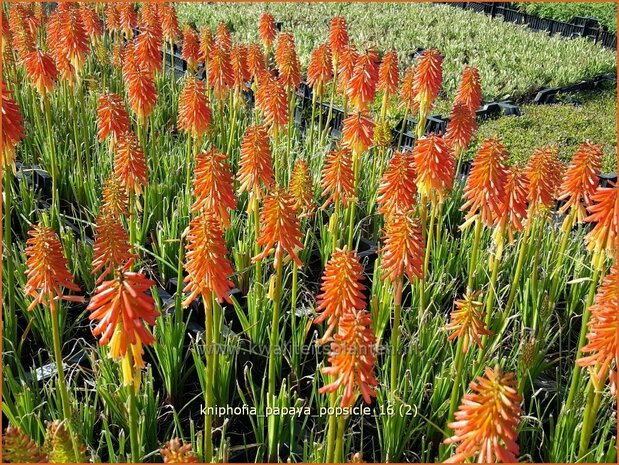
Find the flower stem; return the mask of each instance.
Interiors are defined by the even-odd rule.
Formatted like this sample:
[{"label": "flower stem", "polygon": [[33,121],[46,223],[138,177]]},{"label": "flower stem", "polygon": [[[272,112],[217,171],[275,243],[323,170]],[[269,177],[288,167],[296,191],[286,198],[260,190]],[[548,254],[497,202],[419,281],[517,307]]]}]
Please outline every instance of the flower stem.
[{"label": "flower stem", "polygon": [[399,346],[400,324],[402,303],[403,280],[401,276],[395,286],[394,309],[394,318],[391,339],[392,352],[391,355],[391,370],[390,387],[392,400],[395,400],[395,393],[397,390],[398,368],[399,354]]},{"label": "flower stem", "polygon": [[130,435],[131,457],[132,464],[141,462],[141,456],[138,437],[138,417],[136,401],[136,388],[135,383],[132,382],[129,386],[129,394],[128,398],[129,410],[129,431]]},{"label": "flower stem", "polygon": [[455,366],[455,376],[451,394],[449,411],[447,424],[453,420],[455,411],[459,400],[460,388],[464,361],[463,338],[459,336],[456,348],[456,352],[454,364]]},{"label": "flower stem", "polygon": [[[282,267],[283,266],[281,258],[276,259],[277,263],[275,271],[275,283],[273,299],[273,306],[270,343],[268,377],[268,404],[271,408],[275,406],[276,398],[276,352],[278,347],[279,325],[281,305]],[[268,450],[269,460],[272,462],[277,460],[278,447],[278,443],[276,435],[276,427],[277,419],[274,414],[269,417],[269,436]]]},{"label": "flower stem", "polygon": [[[326,451],[326,456],[325,463],[334,463],[335,447],[337,428],[337,417],[335,413],[331,413],[328,418],[327,438]],[[337,405],[337,390],[329,394],[329,403],[334,410]]]},{"label": "flower stem", "polygon": [[202,296],[205,314],[205,346],[206,370],[205,408],[204,446],[204,461],[208,463],[213,462],[212,422],[211,410],[213,406],[213,376],[214,372],[213,359],[213,320],[212,297],[210,292],[208,293],[204,292]]},{"label": "flower stem", "polygon": [[509,316],[515,297],[523,267],[528,244],[528,239],[531,228],[531,223],[528,223],[524,231],[521,239],[518,260],[516,266],[515,272],[512,278],[510,292],[507,303],[503,312],[503,321]]},{"label": "flower stem", "polygon": [[346,417],[343,415],[337,418],[337,435],[336,439],[335,450],[333,460],[334,463],[343,463],[344,439],[345,427],[346,421]]},{"label": "flower stem", "polygon": [[[6,257],[7,277],[8,311],[12,320],[15,321],[15,292],[13,266],[13,255],[12,240],[11,217],[12,192],[11,179],[12,173],[10,167],[3,165],[4,174],[4,194],[5,198],[4,213],[4,238]],[[16,340],[16,337],[9,340]],[[6,330],[6,325],[4,329]]]},{"label": "flower stem", "polygon": [[579,447],[579,454],[578,461],[581,461],[588,452],[590,439],[595,423],[601,400],[602,393],[596,389],[591,378],[588,384],[586,398],[586,405],[584,411],[583,424],[581,432]]},{"label": "flower stem", "polygon": [[481,236],[482,224],[481,220],[478,217],[475,221],[475,226],[473,244],[469,266],[467,286],[467,292],[472,292],[474,283],[476,264],[477,266],[478,255]]}]

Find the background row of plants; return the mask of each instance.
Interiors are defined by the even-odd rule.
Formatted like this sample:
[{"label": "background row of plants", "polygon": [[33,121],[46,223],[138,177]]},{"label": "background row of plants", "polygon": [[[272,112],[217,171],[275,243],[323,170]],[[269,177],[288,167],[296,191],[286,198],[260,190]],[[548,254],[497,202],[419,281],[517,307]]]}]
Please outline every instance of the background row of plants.
[{"label": "background row of plants", "polygon": [[553,19],[565,22],[569,22],[575,17],[588,17],[596,19],[599,23],[610,31],[617,32],[617,4],[608,2],[543,2],[517,2],[514,5],[524,12],[529,14],[533,14],[541,17]]},{"label": "background row of plants", "polygon": [[[72,52],[74,70],[48,81],[23,65],[29,42],[2,49],[5,57],[3,103],[13,97],[24,118],[24,137],[15,148],[20,171],[4,170],[5,217],[3,276],[3,415],[14,428],[5,435],[17,445],[25,432],[32,440],[29,459],[125,461],[192,460],[391,461],[429,461],[479,456],[481,450],[445,444],[450,422],[470,380],[490,375],[486,368],[516,373],[505,432],[516,432],[520,453],[511,443],[505,447],[523,461],[615,461],[616,455],[615,401],[605,377],[575,365],[587,329],[580,316],[588,313],[604,275],[609,272],[616,238],[608,208],[588,221],[603,225],[591,231],[587,224],[574,227],[581,198],[555,222],[555,198],[565,187],[558,150],[540,139],[529,147],[533,159],[524,172],[543,180],[544,199],[539,206],[534,190],[528,192],[531,219],[513,242],[501,239],[470,210],[461,211],[465,186],[451,151],[445,150],[434,174],[444,182],[436,190],[416,177],[421,196],[400,193],[413,222],[420,221],[425,251],[412,257],[423,262],[423,272],[383,281],[385,258],[374,247],[386,247],[385,216],[376,203],[386,170],[413,157],[420,173],[423,155],[396,154],[390,137],[344,137],[356,150],[358,172],[327,183],[327,167],[348,156],[324,127],[329,114],[306,114],[304,131],[290,119],[273,131],[273,113],[249,105],[231,88],[218,97],[211,85],[193,98],[207,97],[212,119],[209,131],[198,141],[179,120],[195,66],[180,80],[163,69],[150,74],[141,62],[132,71],[125,46],[133,42],[133,28],[92,34],[86,51],[66,46],[72,34],[56,42],[32,18],[46,21],[33,4],[22,4],[23,12],[4,6],[13,40],[35,23],[34,46],[58,60]],[[129,237],[134,270],[153,280],[154,342],[144,352],[145,369],[132,374],[141,381],[137,390],[105,345],[97,345],[86,303],[58,302],[55,313],[44,305],[32,306],[31,265],[26,263],[26,237],[34,224],[46,224],[59,235],[69,271],[83,296],[97,294],[92,253],[114,177],[125,183],[124,175],[133,178],[129,214],[118,222],[118,238]],[[324,325],[313,324],[321,280],[335,246],[358,249],[371,331],[387,350],[396,339],[400,351],[379,353],[373,370],[378,384],[370,415],[345,417],[316,415],[320,408],[341,401],[319,391],[330,382],[321,369],[330,364],[325,353],[311,348],[324,334]],[[217,258],[232,263],[235,290],[230,304],[194,302],[183,310],[183,278],[193,197],[198,190],[192,166],[214,148],[225,155],[238,197],[231,208],[218,208],[218,214],[231,217],[224,227],[226,254]],[[254,259],[262,250],[256,238],[266,221],[247,192],[239,192],[242,143],[249,125],[267,123],[275,179],[281,188],[293,192],[293,167],[307,165],[300,183],[309,215],[298,222],[300,244],[294,248],[304,266],[290,260]],[[144,155],[148,184],[141,170],[118,171],[122,158],[108,136],[97,137],[102,126],[121,122],[102,118],[101,97],[109,90],[121,96],[121,107],[132,108],[130,126]],[[431,51],[420,57],[434,71],[416,84],[431,86],[433,98],[409,100],[413,112],[416,102],[430,107],[443,84],[446,100],[463,98],[456,89],[465,68],[458,55]],[[273,400],[273,379],[278,406],[310,406],[311,416],[265,418],[260,415],[203,415],[205,401],[221,406],[253,405],[260,411]],[[458,341],[449,342],[455,300],[472,312],[485,307],[486,315],[471,312],[474,321],[492,329],[481,349],[461,331]],[[587,181],[601,170],[602,148],[583,140],[573,161],[594,160]],[[135,23],[146,33],[174,10],[154,12],[139,4]],[[66,19],[106,15],[103,5],[62,6]],[[385,98],[385,113],[363,114],[362,127],[371,120],[389,126],[397,97]],[[228,28],[213,17],[216,48],[228,42]],[[220,351],[214,361],[207,351],[209,316]],[[295,35],[281,35],[301,47],[305,26],[290,23]],[[153,81],[149,93],[136,92],[136,72]],[[39,164],[51,177],[51,187],[35,178],[32,167]],[[197,32],[185,27],[180,44],[201,42]],[[184,48],[186,59],[212,58],[196,49]],[[313,29],[327,41],[330,17]],[[294,94],[289,88],[281,114],[295,107]],[[494,154],[502,167],[508,160],[509,145]],[[472,137],[472,116],[461,109],[468,137]],[[444,145],[450,139],[431,134],[422,140]],[[364,105],[382,107],[367,100],[350,106],[352,116]],[[283,77],[281,59],[270,58],[269,64]],[[262,8],[254,13],[250,34],[255,35]],[[289,41],[287,60],[301,72]],[[143,103],[155,96],[151,114],[141,113]],[[376,79],[363,83],[374,101]],[[374,55],[366,50],[359,62],[373,63]],[[302,213],[290,205],[288,223]],[[445,69],[445,80],[435,73],[437,64]],[[479,428],[491,441],[498,433]],[[501,147],[496,133],[488,146]],[[352,39],[354,18],[346,14]],[[616,186],[600,193],[616,197]],[[374,41],[355,39],[360,47]],[[189,118],[196,125],[203,112]],[[403,181],[415,179],[405,169]],[[597,195],[588,206],[600,206]],[[269,43],[259,45],[269,56]],[[450,8],[441,14],[458,17]],[[31,22],[18,23],[21,13]],[[254,75],[253,91],[261,90]],[[67,30],[75,33],[79,19]],[[465,191],[476,190],[472,180]]]}]

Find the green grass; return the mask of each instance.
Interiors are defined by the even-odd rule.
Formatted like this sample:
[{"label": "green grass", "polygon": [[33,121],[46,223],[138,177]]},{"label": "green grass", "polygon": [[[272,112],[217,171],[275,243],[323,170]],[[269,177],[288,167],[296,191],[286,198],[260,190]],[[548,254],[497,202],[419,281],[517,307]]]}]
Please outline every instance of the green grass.
[{"label": "green grass", "polygon": [[257,41],[257,18],[268,8],[278,21],[282,21],[285,29],[294,31],[297,48],[303,67],[308,64],[310,51],[318,44],[325,40],[331,17],[335,15],[344,15],[348,23],[351,40],[359,47],[374,45],[380,50],[397,50],[402,68],[410,66],[416,47],[437,47],[447,58],[444,64],[444,88],[448,99],[452,98],[462,69],[467,62],[479,68],[483,85],[483,94],[486,101],[504,98],[521,98],[544,86],[552,87],[565,85],[616,69],[616,54],[584,39],[565,40],[530,31],[525,28],[470,11],[465,11],[445,5],[406,3],[375,3],[369,8],[367,3],[245,3],[241,5],[228,3],[214,3],[210,4],[178,3],[179,19],[193,21],[198,26],[207,25],[213,28],[221,21],[225,21],[234,32],[234,38],[243,41]]},{"label": "green grass", "polygon": [[601,25],[607,27],[608,30],[616,33],[617,29],[617,3],[603,2],[528,2],[514,3],[520,9],[526,13],[557,20],[567,22],[571,21],[576,16],[597,18]]},{"label": "green grass", "polygon": [[[486,121],[480,125],[476,138],[477,143],[486,138],[498,135],[502,137],[509,149],[512,160],[517,163],[526,163],[534,148],[549,143],[556,143],[563,161],[569,161],[579,145],[584,140],[589,140],[602,145],[604,153],[603,172],[617,172],[617,94],[616,89],[611,88],[600,91],[585,92],[574,95],[563,95],[558,98],[559,103],[548,105],[527,104],[520,107],[522,115],[517,117],[507,117]],[[579,102],[578,106],[571,102]]]}]

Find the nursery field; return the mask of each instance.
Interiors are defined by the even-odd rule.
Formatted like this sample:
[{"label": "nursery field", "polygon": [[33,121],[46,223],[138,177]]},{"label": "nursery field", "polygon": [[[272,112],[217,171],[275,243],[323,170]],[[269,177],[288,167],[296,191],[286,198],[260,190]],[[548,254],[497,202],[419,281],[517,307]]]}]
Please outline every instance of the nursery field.
[{"label": "nursery field", "polygon": [[[560,86],[616,70],[616,54],[583,40],[557,40],[467,11],[431,4],[289,4],[61,3],[49,12],[41,3],[3,3],[2,9],[2,428],[2,459],[6,462],[505,462],[617,462],[616,356],[619,307],[619,200],[616,173],[616,90],[608,87],[559,97],[556,105],[522,105],[522,115],[479,122],[475,113],[485,101],[510,97],[523,100],[542,86]],[[450,115],[445,131],[434,131],[431,116]],[[402,117],[412,118],[407,132],[400,131]]]}]

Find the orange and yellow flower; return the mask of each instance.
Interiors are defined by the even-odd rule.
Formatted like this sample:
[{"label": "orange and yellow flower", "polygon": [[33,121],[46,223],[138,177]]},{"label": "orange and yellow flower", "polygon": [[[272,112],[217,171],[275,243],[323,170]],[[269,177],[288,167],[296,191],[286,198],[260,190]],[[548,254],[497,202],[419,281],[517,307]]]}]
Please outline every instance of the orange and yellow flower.
[{"label": "orange and yellow flower", "polygon": [[446,131],[445,135],[445,139],[450,146],[455,156],[458,157],[467,149],[470,143],[477,126],[476,123],[476,114],[467,107],[460,103],[456,103],[452,109]]},{"label": "orange and yellow flower", "polygon": [[113,2],[109,2],[105,4],[104,15],[105,19],[105,23],[107,31],[111,33],[120,31],[120,13],[118,9],[118,4]]},{"label": "orange and yellow flower", "polygon": [[532,212],[537,212],[541,208],[547,208],[551,206],[561,178],[560,162],[558,158],[558,152],[556,148],[548,145],[547,147],[539,148],[534,151],[525,169],[525,173],[528,179],[529,189],[528,199],[530,203],[530,208]]},{"label": "orange and yellow flower", "polygon": [[413,150],[413,156],[417,172],[416,175],[416,182],[418,190],[422,196],[433,201],[444,202],[447,191],[451,190],[453,182],[455,166],[455,161],[450,148],[444,138],[435,134],[430,134],[417,140],[416,144]]},{"label": "orange and yellow flower", "polygon": [[200,140],[210,126],[212,119],[212,115],[204,83],[196,78],[188,77],[179,98],[178,117],[178,126],[179,130],[185,132],[195,139]]},{"label": "orange and yellow flower", "polygon": [[246,46],[242,44],[238,44],[231,47],[230,57],[233,79],[233,86],[235,90],[235,96],[238,98],[239,93],[248,87],[247,83],[251,78],[247,62],[247,50]]},{"label": "orange and yellow flower", "polygon": [[119,20],[119,25],[122,32],[124,33],[126,38],[129,39],[133,38],[134,33],[132,32],[137,25],[137,12],[135,6],[132,2],[123,2],[118,4]]},{"label": "orange and yellow flower", "polygon": [[468,65],[463,71],[461,76],[461,80],[458,87],[454,103],[454,108],[457,104],[461,104],[474,114],[480,107],[482,102],[481,81],[478,69]]},{"label": "orange and yellow flower", "polygon": [[141,194],[144,187],[148,185],[148,169],[144,154],[141,149],[138,140],[132,132],[125,132],[119,139],[115,148],[114,169],[114,175],[128,193],[132,192],[136,194]]},{"label": "orange and yellow flower", "polygon": [[619,200],[618,191],[618,184],[607,188],[599,187],[591,196],[591,204],[587,209],[589,214],[585,219],[586,222],[594,223],[593,229],[589,232],[585,238],[588,250],[600,253],[605,250],[611,253],[617,250],[618,244],[619,225],[618,204]]},{"label": "orange and yellow flower", "polygon": [[12,167],[14,170],[15,154],[15,148],[20,141],[24,138],[24,120],[18,105],[15,100],[11,97],[11,91],[7,89],[6,84],[2,80],[2,143],[3,147],[2,162],[2,167]]},{"label": "orange and yellow flower", "polygon": [[506,164],[508,152],[500,139],[485,139],[478,150],[469,175],[467,181],[463,196],[466,201],[461,207],[462,211],[468,210],[465,225],[478,218],[489,228],[493,227],[498,218],[505,195],[505,183],[508,172]]},{"label": "orange and yellow flower", "polygon": [[230,51],[216,42],[212,48],[211,54],[209,58],[208,67],[208,81],[213,90],[215,97],[222,102],[226,97],[228,90],[232,88],[234,84],[234,76],[232,64],[230,58]]},{"label": "orange and yellow flower", "polygon": [[254,125],[247,128],[243,137],[240,150],[239,169],[237,174],[237,178],[239,183],[239,192],[249,191],[251,195],[257,199],[262,198],[263,190],[267,190],[273,182],[273,175],[272,156],[270,147],[268,134],[265,128],[260,125]]},{"label": "orange and yellow flower", "polygon": [[415,68],[411,65],[407,70],[403,78],[400,94],[400,107],[406,110],[411,116],[417,113],[419,106],[416,97],[416,91],[414,83],[415,75]]},{"label": "orange and yellow flower", "polygon": [[198,463],[198,458],[193,452],[191,443],[184,444],[179,438],[175,438],[170,441],[166,442],[165,447],[160,450],[160,454],[161,454],[165,463]]},{"label": "orange and yellow flower", "polygon": [[343,386],[341,406],[345,408],[353,406],[360,393],[365,403],[370,404],[376,395],[375,391],[378,385],[374,370],[376,362],[375,348],[376,340],[374,333],[371,327],[372,323],[370,314],[364,310],[350,310],[344,314],[340,320],[337,333],[330,347],[329,362],[332,366],[321,368],[323,373],[336,378],[333,382],[319,389],[320,393],[336,392]]},{"label": "orange and yellow flower", "polygon": [[110,134],[113,147],[120,136],[131,130],[131,123],[122,98],[116,94],[110,92],[106,92],[99,98],[97,110],[97,132],[99,141],[104,141]]},{"label": "orange and yellow flower", "polygon": [[510,167],[507,172],[504,188],[504,197],[501,203],[498,215],[495,231],[495,236],[502,233],[503,229],[507,231],[508,236],[510,243],[514,240],[513,233],[523,229],[523,223],[526,219],[528,214],[527,209],[528,180],[524,172],[516,167]]},{"label": "orange and yellow flower", "polygon": [[101,212],[118,219],[129,215],[128,204],[128,196],[126,191],[118,178],[112,175],[105,180],[102,195],[102,203]]},{"label": "orange and yellow flower", "polygon": [[307,82],[317,96],[322,96],[324,92],[326,84],[330,81],[333,75],[332,66],[332,59],[330,51],[327,44],[321,44],[312,51],[307,70]]},{"label": "orange and yellow flower", "polygon": [[441,88],[443,77],[442,66],[443,58],[437,49],[428,49],[423,52],[417,65],[414,78],[414,85],[415,101],[418,103],[420,115],[425,118],[432,106]]},{"label": "orange and yellow flower", "polygon": [[235,286],[229,278],[233,273],[233,268],[226,257],[227,250],[220,220],[216,212],[211,210],[202,210],[191,222],[189,227],[188,240],[186,246],[186,261],[184,266],[187,273],[184,281],[186,285],[182,292],[189,293],[183,302],[183,306],[187,307],[200,295],[210,297],[212,293],[219,302],[232,302],[227,292]]},{"label": "orange and yellow flower", "polygon": [[279,35],[275,52],[275,59],[279,73],[280,80],[288,90],[297,88],[301,81],[301,69],[295,46],[294,37],[291,32],[282,32]]},{"label": "orange and yellow flower", "polygon": [[119,217],[115,216],[112,211],[103,207],[95,222],[95,233],[93,250],[92,273],[94,275],[100,274],[96,282],[99,283],[104,280],[111,274],[136,258],[131,252],[127,233],[122,224]]},{"label": "orange and yellow flower", "polygon": [[24,57],[23,63],[30,80],[41,96],[45,96],[54,89],[55,83],[58,75],[58,71],[51,55],[41,50],[35,50]]},{"label": "orange and yellow flower", "polygon": [[399,75],[398,59],[396,51],[387,51],[383,56],[378,72],[378,79],[377,90],[382,90],[389,97],[395,95],[398,89]]},{"label": "orange and yellow flower", "polygon": [[173,44],[180,40],[182,36],[179,25],[175,8],[170,2],[165,2],[160,5],[160,15],[162,32],[164,40]]},{"label": "orange and yellow flower", "polygon": [[318,342],[322,344],[326,343],[335,332],[345,314],[353,314],[366,308],[365,296],[363,292],[365,288],[364,284],[363,267],[360,262],[356,250],[349,250],[346,245],[343,249],[336,249],[327,263],[322,279],[321,292],[317,297],[316,311],[319,315],[314,319],[314,323],[319,324],[327,320],[327,328],[324,335]]},{"label": "orange and yellow flower", "polygon": [[372,145],[373,141],[374,124],[371,118],[369,111],[357,111],[344,119],[342,133],[342,144],[351,149],[353,154],[360,155],[366,151]]},{"label": "orange and yellow flower", "polygon": [[410,152],[402,152],[396,151],[393,155],[383,175],[377,191],[377,202],[379,206],[378,211],[386,217],[398,212],[406,212],[412,209],[416,202],[417,187],[415,183],[415,170],[413,160]]},{"label": "orange and yellow flower", "polygon": [[200,58],[200,43],[198,34],[193,27],[187,23],[184,26],[182,35],[183,37],[181,58],[187,62],[188,69],[192,72],[196,72]]},{"label": "orange and yellow flower", "polygon": [[353,108],[361,112],[367,110],[372,102],[374,101],[378,79],[378,53],[374,50],[370,49],[364,54],[358,56],[351,76],[348,82],[347,95]]},{"label": "orange and yellow flower", "polygon": [[565,204],[558,210],[563,213],[570,209],[576,209],[577,221],[582,223],[586,215],[586,206],[590,205],[592,196],[597,188],[599,181],[598,175],[600,171],[602,158],[602,146],[586,142],[579,147],[566,171],[561,185],[559,189],[559,195],[557,200],[566,200]]},{"label": "orange and yellow flower", "polygon": [[466,354],[471,342],[475,343],[478,347],[482,348],[481,336],[492,336],[492,334],[487,328],[485,322],[485,316],[484,303],[479,300],[480,292],[470,292],[465,295],[463,299],[459,299],[454,302],[455,307],[451,313],[450,323],[444,328],[451,333],[447,340],[462,339],[462,351]]},{"label": "orange and yellow flower", "polygon": [[349,86],[349,83],[353,74],[357,60],[359,55],[354,45],[355,44],[349,44],[342,52],[338,58],[337,79],[337,85],[338,91],[345,94]]},{"label": "orange and yellow flower", "polygon": [[353,168],[352,163],[352,152],[345,146],[329,152],[326,157],[321,179],[322,197],[327,197],[321,208],[326,208],[332,201],[335,205],[340,203],[346,208],[355,197],[355,192]]},{"label": "orange and yellow flower", "polygon": [[27,258],[26,263],[26,276],[27,280],[24,290],[24,295],[34,299],[26,309],[31,312],[37,305],[42,304],[48,307],[53,314],[56,310],[57,300],[82,302],[83,298],[79,296],[72,296],[64,295],[63,288],[77,292],[80,291],[68,269],[67,261],[63,254],[63,250],[60,240],[51,227],[39,224],[35,224],[28,232],[29,237],[26,243],[25,253]]},{"label": "orange and yellow flower", "polygon": [[334,60],[338,62],[340,61],[340,57],[346,52],[349,46],[349,37],[345,17],[337,16],[332,18],[328,35],[328,41]]},{"label": "orange and yellow flower", "polygon": [[[137,116],[141,125],[150,116],[157,102],[157,91],[153,73],[136,66],[129,69],[126,75],[126,83],[128,90],[128,96],[129,104],[132,110]],[[129,57],[125,57],[126,64]]]},{"label": "orange and yellow flower", "polygon": [[284,83],[281,79],[275,78],[265,71],[259,79],[259,85],[256,94],[256,105],[263,115],[265,124],[268,125],[271,134],[278,134],[280,129],[288,124],[289,112],[288,97]]},{"label": "orange and yellow flower", "polygon": [[286,252],[299,266],[303,264],[296,251],[304,248],[301,240],[303,236],[300,230],[299,220],[295,206],[295,198],[279,188],[275,188],[265,199],[260,214],[260,233],[256,243],[263,248],[263,251],[252,258],[252,262],[262,260],[274,251],[274,267],[277,269]]},{"label": "orange and yellow flower", "polygon": [[313,214],[315,206],[314,201],[314,191],[310,168],[306,161],[302,159],[297,159],[294,165],[291,175],[289,187],[289,192],[295,200],[295,208],[300,216],[301,217],[311,216]]},{"label": "orange and yellow flower", "polygon": [[247,48],[247,66],[249,74],[250,79],[257,80],[260,75],[266,72],[265,58],[261,48],[259,44],[255,43],[250,43]]},{"label": "orange and yellow flower", "polygon": [[485,371],[485,376],[478,377],[476,382],[470,382],[471,392],[465,395],[458,410],[455,414],[455,421],[447,425],[454,430],[454,435],[445,441],[446,444],[458,444],[454,454],[445,463],[459,463],[472,459],[480,463],[494,463],[499,461],[509,463],[514,463],[518,461],[519,449],[517,442],[517,431],[522,411],[520,405],[522,398],[517,391],[517,384],[513,373],[503,374],[498,366],[493,370],[487,367]]},{"label": "orange and yellow flower", "polygon": [[[60,12],[58,19],[60,26],[60,35],[59,50],[64,54],[78,74],[82,69],[85,62],[85,58],[89,51],[89,40],[79,15],[79,10],[76,3],[59,3]],[[61,5],[67,5],[62,8]]]},{"label": "orange and yellow flower", "polygon": [[218,26],[216,32],[215,38],[218,45],[220,46],[229,53],[231,49],[232,45],[232,39],[230,31],[227,25],[224,21],[221,21]]},{"label": "orange and yellow flower", "polygon": [[413,215],[411,211],[398,211],[389,216],[386,222],[384,236],[384,244],[380,251],[381,261],[382,279],[387,279],[393,283],[397,283],[406,275],[411,283],[415,277],[423,278],[423,269],[424,249],[420,223]]},{"label": "orange and yellow flower", "polygon": [[159,23],[141,25],[140,33],[135,40],[135,51],[138,61],[143,69],[150,72],[160,72],[162,68],[162,57],[161,50],[163,42],[163,37],[161,28]]},{"label": "orange and yellow flower", "polygon": [[27,433],[16,427],[9,425],[2,434],[2,449],[3,461],[7,463],[48,463],[48,458]]},{"label": "orange and yellow flower", "polygon": [[261,17],[260,20],[258,32],[260,39],[264,45],[265,49],[269,50],[272,46],[274,42],[277,35],[275,20],[272,14],[268,12],[264,12]]},{"label": "orange and yellow flower", "polygon": [[80,19],[87,34],[90,38],[92,42],[96,42],[100,38],[103,33],[103,29],[101,20],[95,8],[85,4],[81,4],[79,7],[79,11]]}]

